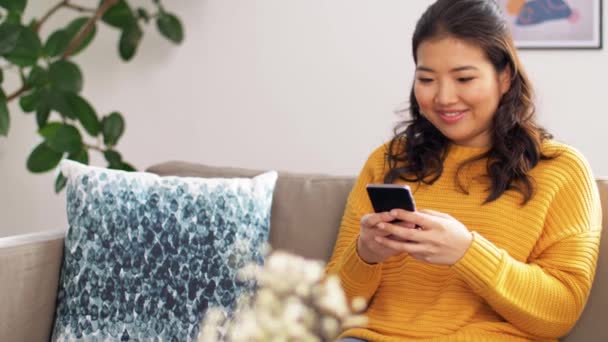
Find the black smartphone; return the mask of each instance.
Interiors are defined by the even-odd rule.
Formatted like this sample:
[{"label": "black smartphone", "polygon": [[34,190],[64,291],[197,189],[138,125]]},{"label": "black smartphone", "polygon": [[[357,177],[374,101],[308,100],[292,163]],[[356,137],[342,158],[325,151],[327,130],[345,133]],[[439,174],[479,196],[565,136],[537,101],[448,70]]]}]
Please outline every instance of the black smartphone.
[{"label": "black smartphone", "polygon": [[366,188],[373,207],[375,212],[387,212],[393,209],[402,209],[410,211],[415,211],[416,209],[414,199],[410,188],[408,185],[398,184],[368,184]]}]

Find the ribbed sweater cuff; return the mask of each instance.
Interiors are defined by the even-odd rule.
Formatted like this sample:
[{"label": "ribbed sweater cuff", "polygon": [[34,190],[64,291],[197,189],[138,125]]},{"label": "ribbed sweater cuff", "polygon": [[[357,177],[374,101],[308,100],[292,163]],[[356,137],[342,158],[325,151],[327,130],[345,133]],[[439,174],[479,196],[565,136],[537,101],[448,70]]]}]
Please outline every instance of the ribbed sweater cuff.
[{"label": "ribbed sweater cuff", "polygon": [[381,264],[368,264],[357,254],[357,239],[354,240],[345,252],[343,262],[343,266],[341,270],[341,275],[354,282],[356,287],[365,287],[366,285],[376,283],[374,282],[380,278],[382,268]]},{"label": "ribbed sweater cuff", "polygon": [[488,286],[492,286],[497,282],[501,265],[503,260],[504,253],[492,243],[477,233],[473,231],[473,240],[471,245],[462,258],[451,267],[475,290],[482,290]]}]

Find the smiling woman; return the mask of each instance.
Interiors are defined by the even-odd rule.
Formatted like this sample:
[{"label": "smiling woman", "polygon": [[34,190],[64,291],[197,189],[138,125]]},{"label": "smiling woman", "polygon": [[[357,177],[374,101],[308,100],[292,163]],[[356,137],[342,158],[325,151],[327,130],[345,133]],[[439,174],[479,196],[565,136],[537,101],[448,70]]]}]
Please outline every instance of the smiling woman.
[{"label": "smiling woman", "polygon": [[[601,211],[597,189],[585,158],[575,149],[557,142],[536,123],[531,85],[520,62],[506,23],[494,0],[437,0],[419,19],[411,42],[416,73],[410,96],[410,120],[397,125],[393,139],[373,152],[366,162],[350,195],[328,272],[339,276],[348,297],[362,296],[370,302],[367,312],[370,324],[365,328],[346,330],[341,337],[385,341],[417,339],[479,341],[554,340],[568,333],[582,312],[594,277],[601,226]],[[418,211],[392,210],[375,214],[365,190],[369,183],[396,183],[409,185],[413,189]]]},{"label": "smiling woman", "polygon": [[414,88],[415,95],[420,109],[420,113],[449,139],[458,145],[482,147],[490,146],[492,137],[492,119],[500,99],[509,88],[511,72],[508,67],[501,71],[497,72],[480,47],[453,37],[447,36],[440,39],[426,41],[421,43],[417,53],[418,63]]}]

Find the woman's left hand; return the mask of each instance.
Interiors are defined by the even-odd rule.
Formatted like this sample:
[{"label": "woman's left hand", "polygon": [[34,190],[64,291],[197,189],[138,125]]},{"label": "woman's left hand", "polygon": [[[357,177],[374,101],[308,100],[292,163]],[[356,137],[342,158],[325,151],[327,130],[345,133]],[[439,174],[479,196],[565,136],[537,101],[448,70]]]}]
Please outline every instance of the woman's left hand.
[{"label": "woman's left hand", "polygon": [[[401,225],[384,222],[377,225],[378,228],[390,233],[391,237],[377,237],[376,241],[384,246],[407,253],[419,260],[434,264],[445,265],[452,265],[462,258],[472,243],[473,235],[463,224],[450,215],[431,210],[422,210],[414,212],[399,209],[395,209],[390,212],[393,217],[402,221]],[[403,223],[417,225],[421,229],[405,228]]]}]

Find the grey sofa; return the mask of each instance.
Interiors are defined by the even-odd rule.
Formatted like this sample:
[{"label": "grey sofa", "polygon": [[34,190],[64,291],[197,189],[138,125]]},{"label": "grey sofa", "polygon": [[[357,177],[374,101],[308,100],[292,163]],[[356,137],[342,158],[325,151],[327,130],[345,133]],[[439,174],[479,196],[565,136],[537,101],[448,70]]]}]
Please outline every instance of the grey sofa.
[{"label": "grey sofa", "polygon": [[[12,237],[0,238],[0,341],[48,341],[51,333],[62,254],[64,230],[49,232]],[[322,175],[287,173],[281,172],[273,200],[270,241],[274,248],[287,250],[309,258],[329,260],[347,197],[355,178]],[[590,298],[583,314],[576,326],[563,341],[608,341],[608,326],[605,322],[608,312],[608,233],[606,229],[608,217],[605,217],[598,269]],[[169,162],[150,167],[148,171],[162,175],[217,177],[254,176],[261,171],[232,168],[224,168],[179,162]],[[602,203],[608,214],[608,180],[598,180]]]}]

